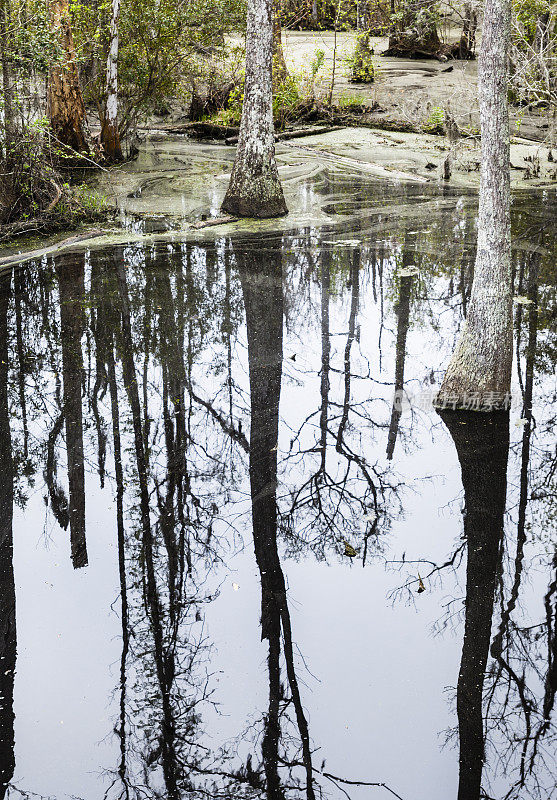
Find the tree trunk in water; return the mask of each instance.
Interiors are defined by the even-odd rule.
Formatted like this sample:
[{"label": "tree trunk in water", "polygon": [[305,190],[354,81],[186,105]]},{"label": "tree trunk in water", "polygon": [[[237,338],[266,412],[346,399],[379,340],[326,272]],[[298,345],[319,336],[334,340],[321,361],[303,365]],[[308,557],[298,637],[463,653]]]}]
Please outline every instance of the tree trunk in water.
[{"label": "tree trunk in water", "polygon": [[268,218],[282,216],[288,212],[278,174],[275,157],[272,95],[273,0],[249,0],[248,8],[246,50],[246,75],[243,106],[238,145],[229,185],[222,207],[223,211],[242,217]]},{"label": "tree trunk in water", "polygon": [[510,216],[509,126],[507,88],[507,69],[510,32],[510,0],[486,0],[481,52],[479,62],[479,89],[482,142],[481,183],[480,187],[477,252],[469,311],[458,344],[450,362],[436,402],[437,407],[470,408],[487,411],[509,406],[512,362],[512,322]]},{"label": "tree trunk in water", "polygon": [[68,146],[78,153],[87,152],[88,146],[85,131],[86,114],[78,74],[75,50],[70,20],[69,0],[51,0],[51,25],[63,53],[63,62],[54,64],[50,70],[48,93],[48,113],[54,136],[64,145]]},{"label": "tree trunk in water", "polygon": [[110,30],[110,43],[107,63],[106,86],[106,105],[104,117],[102,121],[101,142],[107,161],[117,162],[123,159],[118,127],[118,65],[119,31],[120,0],[112,0],[112,12]]},{"label": "tree trunk in water", "polygon": [[464,530],[468,552],[465,607],[466,611],[465,629],[457,692],[457,709],[460,743],[458,800],[480,800],[482,772],[484,757],[483,687],[490,644],[495,592],[501,568],[503,532],[507,481],[506,477],[509,446],[509,412],[497,412],[487,415],[478,415],[472,412],[458,412],[442,411],[441,415],[453,438],[461,467],[465,499]]},{"label": "tree trunk in water", "polygon": [[250,452],[250,475],[254,548],[261,581],[261,636],[268,641],[268,656],[269,700],[262,743],[262,751],[267,787],[267,800],[285,800],[278,769],[281,733],[280,718],[280,684],[281,608],[286,589],[277,548],[277,447],[283,351],[283,318],[282,263],[280,251],[276,249],[266,256],[262,271],[254,274],[241,255],[239,264],[246,315],[248,345],[251,409]]}]

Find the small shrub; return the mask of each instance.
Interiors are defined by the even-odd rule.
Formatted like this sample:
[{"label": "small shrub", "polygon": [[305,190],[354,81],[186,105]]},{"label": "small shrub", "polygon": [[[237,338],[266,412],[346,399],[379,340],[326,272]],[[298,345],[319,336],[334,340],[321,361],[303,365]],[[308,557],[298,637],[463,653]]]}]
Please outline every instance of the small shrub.
[{"label": "small shrub", "polygon": [[374,51],[370,43],[370,37],[368,32],[357,34],[356,43],[353,54],[348,60],[350,67],[350,74],[349,81],[355,83],[373,83],[375,79]]},{"label": "small shrub", "polygon": [[444,134],[445,114],[444,109],[440,107],[434,107],[431,111],[426,121],[423,125],[423,130],[428,133],[439,135]]},{"label": "small shrub", "polygon": [[[281,129],[290,121],[296,118],[299,109],[303,102],[304,94],[302,86],[303,82],[302,78],[294,73],[289,73],[285,80],[273,91],[273,115],[276,129]],[[228,126],[236,126],[240,124],[244,94],[244,78],[240,85],[236,86],[229,95],[227,108],[220,111],[217,117],[219,123]]]},{"label": "small shrub", "polygon": [[52,145],[47,120],[41,119],[19,131],[17,137],[0,163],[0,224],[16,223],[25,225],[27,221],[40,220],[45,229],[52,230],[73,227],[80,221],[104,218],[107,214],[107,208],[103,197],[84,186],[71,187],[61,176],[57,165],[66,154],[58,145]]}]

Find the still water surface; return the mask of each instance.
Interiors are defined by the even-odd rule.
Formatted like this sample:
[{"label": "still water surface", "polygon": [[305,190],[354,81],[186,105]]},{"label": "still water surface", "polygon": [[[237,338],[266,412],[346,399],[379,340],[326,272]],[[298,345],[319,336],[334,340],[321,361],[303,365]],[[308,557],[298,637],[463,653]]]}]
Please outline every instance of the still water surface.
[{"label": "still water surface", "polygon": [[121,245],[44,259],[0,276],[0,660],[0,796],[68,798],[216,798],[424,800],[555,797],[556,789],[557,596],[556,283],[555,192],[514,201],[515,369],[511,414],[437,416],[430,405],[467,310],[474,257],[474,198],[418,196],[416,189],[349,179],[323,191],[323,203],[339,224],[197,241]]}]

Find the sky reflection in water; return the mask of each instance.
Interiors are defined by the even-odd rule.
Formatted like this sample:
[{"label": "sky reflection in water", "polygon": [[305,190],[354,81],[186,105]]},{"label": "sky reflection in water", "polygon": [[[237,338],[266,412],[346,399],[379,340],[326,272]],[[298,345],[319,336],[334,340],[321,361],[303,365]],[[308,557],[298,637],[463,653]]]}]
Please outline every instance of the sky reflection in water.
[{"label": "sky reflection in water", "polygon": [[[475,238],[469,203],[429,203],[426,216],[411,215],[401,188],[395,201],[409,213],[387,213],[347,225],[194,243],[119,246],[45,260],[0,277],[1,629],[0,771],[9,796],[103,798],[402,798],[406,800],[549,797],[555,793],[555,693],[557,689],[557,613],[555,399],[555,196],[543,196],[544,222],[538,197],[514,203],[516,317],[514,399],[511,415],[437,415],[421,403],[438,384],[468,305]],[[338,200],[337,213],[351,213],[346,201]],[[373,199],[374,183],[357,187]]]}]

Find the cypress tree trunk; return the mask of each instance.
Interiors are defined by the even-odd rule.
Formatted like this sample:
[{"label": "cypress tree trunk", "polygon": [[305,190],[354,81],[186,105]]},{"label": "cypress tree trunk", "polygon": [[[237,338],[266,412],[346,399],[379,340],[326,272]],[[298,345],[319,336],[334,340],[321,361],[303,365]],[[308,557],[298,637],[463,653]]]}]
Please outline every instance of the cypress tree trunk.
[{"label": "cypress tree trunk", "polygon": [[510,218],[509,126],[507,88],[508,56],[510,36],[510,0],[486,0],[482,41],[479,63],[479,88],[482,152],[477,251],[470,305],[461,336],[448,368],[436,401],[437,407],[468,408],[491,410],[508,406],[512,364],[512,322]]},{"label": "cypress tree trunk", "polygon": [[56,138],[63,144],[79,153],[89,151],[85,133],[86,114],[78,74],[75,50],[70,20],[69,0],[50,0],[52,30],[57,36],[63,55],[62,63],[55,63],[50,70],[48,93],[48,111],[51,127]]},{"label": "cypress tree trunk", "polygon": [[286,214],[287,210],[275,160],[273,112],[272,107],[272,79],[273,23],[274,11],[273,0],[249,0],[248,7],[246,49],[246,77],[238,146],[229,186],[222,207],[223,211],[239,216],[262,218],[278,217]]},{"label": "cypress tree trunk", "polygon": [[303,708],[294,662],[292,632],[284,575],[278,550],[277,465],[278,461],[279,407],[282,377],[284,300],[282,282],[282,256],[279,242],[275,242],[262,254],[254,255],[249,260],[242,254],[236,254],[245,306],[248,349],[251,417],[249,453],[249,463],[254,549],[261,582],[261,635],[269,644],[268,665],[269,687],[269,702],[262,745],[262,753],[267,783],[266,800],[284,800],[285,794],[278,769],[281,734],[281,680],[280,666],[281,630],[286,671],[300,739],[301,756],[306,776],[305,800],[315,800],[312,758],[308,724]]},{"label": "cypress tree trunk", "polygon": [[114,162],[119,161],[123,159],[118,127],[118,64],[119,32],[120,0],[112,0],[112,12],[110,28],[110,42],[106,74],[106,104],[104,117],[102,121],[101,138],[101,143],[107,160]]}]

